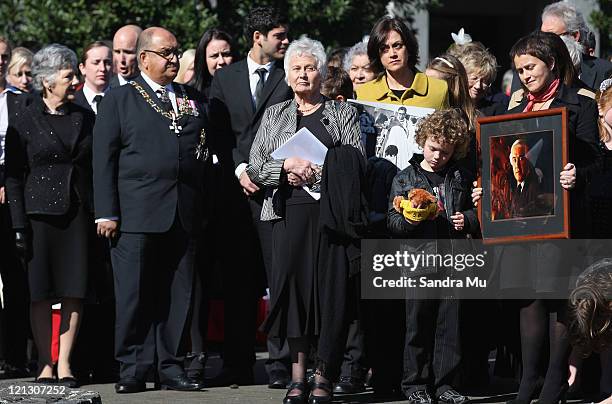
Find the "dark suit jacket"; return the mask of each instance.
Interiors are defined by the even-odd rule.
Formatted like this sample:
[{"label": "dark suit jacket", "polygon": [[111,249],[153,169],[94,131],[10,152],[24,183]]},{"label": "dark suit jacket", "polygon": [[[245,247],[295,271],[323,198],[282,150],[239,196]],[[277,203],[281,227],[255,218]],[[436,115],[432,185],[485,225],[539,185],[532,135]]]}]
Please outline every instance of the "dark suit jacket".
[{"label": "dark suit jacket", "polygon": [[263,113],[267,107],[292,98],[292,92],[289,86],[283,81],[285,76],[282,61],[277,62],[266,80],[262,96],[263,100],[256,109],[253,105],[250,88],[247,61],[245,59],[228,66],[216,72],[213,79],[210,92],[209,114],[214,135],[214,148],[222,164],[235,168],[242,163],[248,162],[250,149],[260,124]]},{"label": "dark suit jacket", "polygon": [[518,185],[517,183],[512,191],[511,210],[512,217],[516,218],[534,216],[544,213],[538,208],[537,199],[540,192],[537,175],[532,171],[530,175],[525,179],[523,191],[519,193]]},{"label": "dark suit jacket", "polygon": [[[591,166],[596,162],[598,154],[599,136],[597,122],[598,112],[593,92],[577,87],[567,87],[561,83],[557,95],[552,102],[549,108],[566,107],[568,112],[568,161],[576,165],[576,188],[570,192],[570,226],[572,233],[572,237],[579,238],[589,236],[589,229],[584,226],[587,221],[585,216],[587,208],[585,204],[586,200],[585,187],[590,180]],[[509,114],[522,112],[527,104],[527,97],[523,97],[520,103],[508,111]]]},{"label": "dark suit jacket", "polygon": [[[195,149],[200,141],[201,132],[207,129],[207,119],[201,104],[203,100],[200,94],[188,86],[183,86],[190,100],[195,101],[199,116],[183,115],[177,122],[183,129],[178,135],[169,129],[170,120],[154,110],[132,85],[124,85],[109,92],[100,103],[94,131],[94,192],[96,217],[120,217],[120,231],[139,233],[162,233],[168,231],[173,224],[178,213],[183,228],[190,233],[198,230],[203,213],[204,162],[195,158]],[[154,102],[158,98],[140,76],[133,80],[140,84]],[[179,97],[178,84],[172,83]]]},{"label": "dark suit jacket", "polygon": [[[31,94],[24,93],[20,94],[15,93],[11,92],[7,92],[7,110],[8,114],[9,124],[14,123],[22,109],[31,103],[32,98]],[[5,183],[5,165],[0,165],[0,187],[3,187]]]},{"label": "dark suit jacket", "polygon": [[9,125],[6,142],[6,189],[14,228],[24,228],[28,225],[26,215],[34,214],[51,215],[61,215],[66,213],[74,202],[73,197],[75,191],[79,200],[88,210],[93,211],[91,154],[93,125],[95,118],[94,114],[72,103],[66,104],[73,125],[71,141],[67,148],[53,131],[44,115],[44,105],[42,99],[37,97],[33,99],[31,104],[23,109],[13,124]]},{"label": "dark suit jacket", "polygon": [[599,90],[600,85],[602,81],[608,78],[612,75],[612,63],[604,59],[594,57],[587,55],[583,55],[581,66],[580,78],[586,85],[595,90]]},{"label": "dark suit jacket", "polygon": [[94,112],[89,103],[88,103],[83,91],[83,87],[75,93],[75,98],[73,102],[73,103],[91,111],[92,112]]},{"label": "dark suit jacket", "polygon": [[117,75],[113,75],[110,80],[109,83],[109,87],[112,88],[116,88],[121,87]]}]

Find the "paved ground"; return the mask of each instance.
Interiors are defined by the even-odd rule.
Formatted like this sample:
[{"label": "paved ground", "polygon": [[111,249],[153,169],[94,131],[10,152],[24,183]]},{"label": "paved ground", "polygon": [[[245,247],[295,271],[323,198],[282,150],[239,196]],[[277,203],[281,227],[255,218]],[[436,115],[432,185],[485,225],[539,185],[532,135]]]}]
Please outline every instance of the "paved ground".
[{"label": "paved ground", "polygon": [[[191,403],[224,404],[240,403],[255,404],[271,403],[280,404],[285,394],[285,390],[272,390],[267,388],[267,381],[263,365],[267,354],[259,354],[255,370],[255,381],[258,385],[248,386],[243,386],[233,389],[228,387],[216,388],[208,388],[199,392],[178,392],[153,390],[153,384],[148,384],[148,390],[142,393],[125,395],[119,395],[114,393],[114,384],[86,385],[80,389],[99,393],[103,404],[184,404]],[[513,398],[516,386],[511,380],[495,379],[492,388],[496,395],[479,396],[473,397],[473,403],[493,404],[502,403]],[[354,395],[336,396],[334,403],[407,403],[407,400],[382,400],[374,396],[369,388],[365,393]],[[8,402],[31,403],[56,403],[58,398],[47,397],[47,400],[23,396],[15,397],[10,397],[17,400],[4,401],[4,397],[0,397],[0,404]],[[209,359],[207,370],[208,375],[214,375],[220,366],[220,360],[216,355]],[[0,387],[29,385],[32,379],[3,380]],[[75,401],[62,401],[62,403],[72,403]],[[567,401],[574,403],[579,403],[582,401]]]}]

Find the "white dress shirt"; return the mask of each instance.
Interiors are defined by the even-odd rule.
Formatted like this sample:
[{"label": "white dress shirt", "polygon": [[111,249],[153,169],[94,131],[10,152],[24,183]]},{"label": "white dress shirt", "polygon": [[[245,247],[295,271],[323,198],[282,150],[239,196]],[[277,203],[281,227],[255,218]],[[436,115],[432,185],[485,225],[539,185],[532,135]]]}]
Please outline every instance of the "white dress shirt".
[{"label": "white dress shirt", "polygon": [[[254,107],[256,105],[255,94],[256,88],[260,78],[259,73],[258,75],[257,70],[261,68],[265,68],[268,72],[264,74],[264,84],[268,77],[269,77],[270,73],[274,67],[274,61],[271,61],[265,65],[261,65],[255,62],[251,57],[250,51],[246,59],[247,59],[247,65],[248,69],[251,98]],[[245,169],[248,163],[241,163],[235,170],[235,174],[238,179],[240,176]]]},{"label": "white dress shirt", "polygon": [[97,104],[94,100],[95,95],[100,95],[103,97],[108,89],[108,87],[101,93],[97,93],[88,87],[87,83],[85,83],[83,87],[83,93],[88,103],[96,115],[97,113]]},{"label": "white dress shirt", "polygon": [[7,102],[8,98],[7,93],[10,90],[5,90],[0,93],[0,165],[5,165],[5,142],[6,134],[8,127],[8,109]]},{"label": "white dress shirt", "polygon": [[[165,86],[169,98],[172,104],[175,113],[178,114],[178,110],[175,92],[171,83],[170,83]],[[143,72],[141,72],[142,77],[149,86],[158,97],[159,99],[159,95],[156,91],[163,87],[154,81],[150,78]]]}]

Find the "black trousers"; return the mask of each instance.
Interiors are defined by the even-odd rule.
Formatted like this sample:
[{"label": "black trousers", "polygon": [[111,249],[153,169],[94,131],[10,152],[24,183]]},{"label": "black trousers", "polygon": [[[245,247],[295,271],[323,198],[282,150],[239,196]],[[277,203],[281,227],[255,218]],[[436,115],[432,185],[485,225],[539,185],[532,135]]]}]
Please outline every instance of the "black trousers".
[{"label": "black trousers", "polygon": [[460,363],[459,328],[459,315],[460,301],[455,299],[430,299],[426,300],[406,299],[406,332],[404,352],[404,372],[402,382],[402,389],[406,396],[417,390],[429,390],[437,397],[451,388],[451,384]]},{"label": "black trousers", "polygon": [[194,271],[195,240],[183,230],[177,217],[171,229],[167,232],[158,234],[120,233],[111,251],[115,284],[116,304],[115,357],[120,363],[120,378],[133,377],[144,381],[148,372],[155,364],[161,381],[173,378],[183,373],[183,366],[185,350],[183,335],[185,331],[189,314]]},{"label": "black trousers", "polygon": [[29,297],[27,272],[17,254],[15,247],[15,239],[8,204],[0,205],[0,271],[3,283],[4,307],[1,311],[0,320],[1,357],[9,364],[16,367],[25,367],[27,358],[26,359],[27,341],[30,327],[29,322]]},{"label": "black trousers", "polygon": [[[270,272],[272,269],[272,222],[260,220],[262,206],[260,200],[249,200],[252,216],[253,223],[255,223],[264,266],[267,279],[271,277]],[[276,337],[267,337],[267,348],[269,357],[265,364],[266,371],[269,375],[273,372],[281,372],[286,371],[290,372],[291,368],[291,359],[289,347],[287,341]]]},{"label": "black trousers", "polygon": [[361,308],[360,291],[361,286],[360,279],[360,275],[357,274],[349,279],[349,283],[347,289],[347,306],[346,319],[348,323],[346,341],[343,360],[340,372],[340,376],[347,377],[352,377],[363,381],[368,368],[365,362],[365,335],[362,322],[362,312]]}]

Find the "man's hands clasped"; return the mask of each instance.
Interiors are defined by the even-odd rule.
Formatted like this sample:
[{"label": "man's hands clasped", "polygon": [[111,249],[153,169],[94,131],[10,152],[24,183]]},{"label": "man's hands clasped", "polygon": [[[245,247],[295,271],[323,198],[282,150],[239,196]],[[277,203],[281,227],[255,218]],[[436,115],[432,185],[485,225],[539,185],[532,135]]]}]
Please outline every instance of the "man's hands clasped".
[{"label": "man's hands clasped", "polygon": [[105,237],[109,239],[113,238],[117,235],[118,229],[118,221],[112,220],[108,220],[97,223],[97,232],[98,236]]}]

